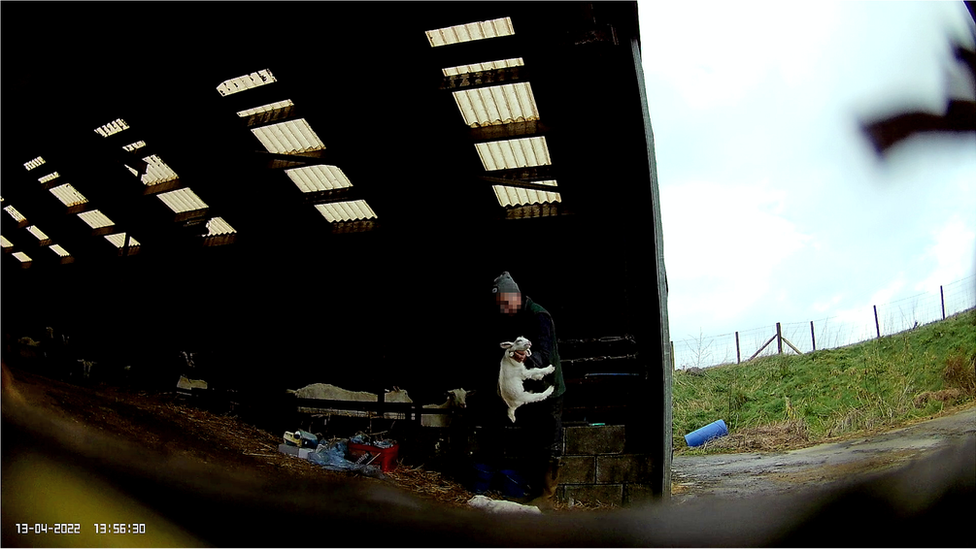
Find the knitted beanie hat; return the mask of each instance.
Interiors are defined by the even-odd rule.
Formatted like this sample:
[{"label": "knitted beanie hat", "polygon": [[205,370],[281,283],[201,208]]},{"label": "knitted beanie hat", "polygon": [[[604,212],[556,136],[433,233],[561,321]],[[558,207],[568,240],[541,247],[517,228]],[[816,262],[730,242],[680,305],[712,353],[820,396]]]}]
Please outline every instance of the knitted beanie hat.
[{"label": "knitted beanie hat", "polygon": [[518,286],[512,278],[507,270],[496,278],[495,277],[492,293],[520,293],[520,290]]}]

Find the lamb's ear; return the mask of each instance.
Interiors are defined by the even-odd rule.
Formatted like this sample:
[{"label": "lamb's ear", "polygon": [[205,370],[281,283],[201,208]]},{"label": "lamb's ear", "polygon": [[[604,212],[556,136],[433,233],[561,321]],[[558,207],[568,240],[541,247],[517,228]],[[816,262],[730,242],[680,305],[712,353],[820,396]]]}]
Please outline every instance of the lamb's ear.
[{"label": "lamb's ear", "polygon": [[511,342],[502,342],[500,345],[500,347],[504,349],[508,349],[513,346],[513,343]]}]

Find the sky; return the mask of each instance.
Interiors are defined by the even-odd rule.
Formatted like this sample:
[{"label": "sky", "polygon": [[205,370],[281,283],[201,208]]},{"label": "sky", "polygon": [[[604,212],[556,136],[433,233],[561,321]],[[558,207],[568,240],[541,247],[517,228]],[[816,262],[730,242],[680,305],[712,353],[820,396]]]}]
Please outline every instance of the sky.
[{"label": "sky", "polygon": [[951,37],[972,49],[974,24],[962,2],[676,2],[665,0],[639,0],[642,59],[657,160],[669,294],[669,327],[672,341],[817,319],[863,318],[872,306],[928,292],[976,273],[976,134],[914,138],[895,147],[881,160],[859,130],[858,121],[904,110],[943,111],[947,94],[973,97],[973,78],[953,59]]}]

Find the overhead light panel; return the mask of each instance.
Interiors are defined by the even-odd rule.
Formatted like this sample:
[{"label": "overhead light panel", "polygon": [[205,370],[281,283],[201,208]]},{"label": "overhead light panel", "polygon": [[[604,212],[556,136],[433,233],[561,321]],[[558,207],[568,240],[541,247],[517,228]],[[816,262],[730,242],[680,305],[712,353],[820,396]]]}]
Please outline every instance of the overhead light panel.
[{"label": "overhead light panel", "polygon": [[425,31],[431,47],[435,47],[491,38],[513,35],[514,30],[510,16],[504,18],[458,25]]},{"label": "overhead light panel", "polygon": [[291,100],[285,100],[281,101],[237,112],[237,116],[244,118],[258,114],[295,106]]},{"label": "overhead light panel", "polygon": [[462,74],[486,71],[504,68],[508,68],[518,66],[524,66],[524,62],[523,58],[510,58],[512,59],[499,60],[445,68],[441,69],[444,76],[454,76]]},{"label": "overhead light panel", "polygon": [[223,96],[226,96],[243,91],[276,82],[275,78],[269,69],[264,69],[250,74],[226,80],[216,87],[217,91]]},{"label": "overhead light panel", "polygon": [[305,119],[302,118],[250,129],[269,152],[279,154],[293,154],[321,150],[326,148]]},{"label": "overhead light panel", "polygon": [[221,217],[214,217],[207,222],[206,225],[208,232],[205,236],[219,236],[236,233],[236,230]]},{"label": "overhead light panel", "polygon": [[27,231],[31,233],[34,236],[40,241],[48,240],[51,238],[47,235],[36,226],[32,225],[27,227]]},{"label": "overhead light panel", "polygon": [[19,222],[26,221],[26,219],[15,207],[11,205],[4,208],[4,212],[5,211],[14,219]]},{"label": "overhead light panel", "polygon": [[335,166],[327,165],[315,165],[305,167],[285,170],[285,172],[300,190],[305,193],[351,187],[351,183],[339,167]]},{"label": "overhead light panel", "polygon": [[[122,232],[109,235],[105,235],[105,239],[107,240],[115,246],[121,249],[124,245],[125,237],[126,233]],[[129,248],[135,247],[141,245],[137,240],[130,236],[129,239]]]},{"label": "overhead light panel", "polygon": [[13,247],[13,244],[5,237],[1,235],[0,236],[0,247],[5,248],[9,248]]},{"label": "overhead light panel", "polygon": [[55,172],[52,173],[42,177],[38,179],[39,182],[43,184],[53,180],[59,177],[59,173],[55,171]]},{"label": "overhead light panel", "polygon": [[81,219],[93,229],[97,229],[115,225],[113,221],[96,209],[81,213],[77,215]]},{"label": "overhead light panel", "polygon": [[545,136],[535,137],[476,143],[476,149],[485,169],[489,171],[547,165],[552,164]]},{"label": "overhead light panel", "polygon": [[74,188],[71,184],[65,183],[65,184],[49,189],[51,193],[61,201],[64,205],[69,207],[81,204],[87,203],[88,201],[85,197]]},{"label": "overhead light panel", "polygon": [[527,121],[539,120],[540,116],[531,86],[527,81],[518,83],[459,90],[452,93],[465,124],[473,128]]},{"label": "overhead light panel", "polygon": [[349,201],[319,204],[315,205],[316,209],[330,222],[342,222],[364,220],[377,218],[377,216],[364,200],[356,200],[354,201]]},{"label": "overhead light panel", "polygon": [[[511,186],[493,185],[493,189],[500,205],[504,207],[521,206],[525,205],[551,203],[561,202],[561,197],[559,193],[554,191],[542,191]],[[536,184],[550,185],[555,186],[556,181],[541,181]]]},{"label": "overhead light panel", "polygon": [[162,201],[172,210],[177,213],[207,209],[208,205],[204,202],[189,188],[180,189],[156,195]]},{"label": "overhead light panel", "polygon": [[[142,175],[141,180],[146,186],[150,186],[173,180],[178,179],[177,173],[164,162],[161,159],[158,155],[151,155],[142,159],[147,163],[146,173]],[[133,175],[138,176],[139,171],[127,165],[127,167]]]},{"label": "overhead light panel", "polygon": [[48,247],[58,255],[58,256],[63,257],[68,257],[71,255],[63,247],[57,244],[54,244]]},{"label": "overhead light panel", "polygon": [[27,263],[32,261],[32,260],[26,253],[22,252],[15,252],[11,255],[23,263]]},{"label": "overhead light panel", "polygon": [[25,163],[24,164],[25,168],[29,171],[36,168],[45,163],[45,160],[41,157],[37,157]]},{"label": "overhead light panel", "polygon": [[122,119],[120,118],[94,129],[94,131],[103,137],[108,137],[125,130],[129,129],[129,125]]},{"label": "overhead light panel", "polygon": [[132,152],[138,149],[143,148],[147,145],[144,140],[140,140],[133,143],[123,146],[123,149],[128,152]]}]

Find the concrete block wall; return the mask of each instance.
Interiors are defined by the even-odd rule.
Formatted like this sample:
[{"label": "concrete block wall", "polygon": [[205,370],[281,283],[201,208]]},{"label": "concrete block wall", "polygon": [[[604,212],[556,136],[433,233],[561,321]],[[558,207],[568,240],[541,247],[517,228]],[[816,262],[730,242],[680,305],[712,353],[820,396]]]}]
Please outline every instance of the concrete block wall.
[{"label": "concrete block wall", "polygon": [[650,481],[650,455],[624,453],[626,430],[623,425],[588,426],[564,426],[564,444],[559,486],[556,495],[561,501],[568,502],[572,500],[592,505],[601,504],[624,505],[648,500],[651,496]]}]

